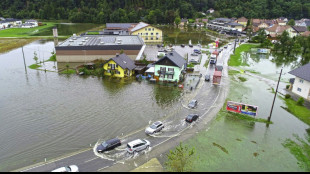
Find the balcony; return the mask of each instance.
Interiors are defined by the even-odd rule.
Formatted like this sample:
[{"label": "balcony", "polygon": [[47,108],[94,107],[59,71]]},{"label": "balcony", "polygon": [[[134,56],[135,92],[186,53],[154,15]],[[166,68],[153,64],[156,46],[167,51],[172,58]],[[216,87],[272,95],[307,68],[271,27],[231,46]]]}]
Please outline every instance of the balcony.
[{"label": "balcony", "polygon": [[159,70],[158,73],[158,74],[162,75],[160,74],[165,75],[173,75],[176,73],[173,71],[163,71]]}]

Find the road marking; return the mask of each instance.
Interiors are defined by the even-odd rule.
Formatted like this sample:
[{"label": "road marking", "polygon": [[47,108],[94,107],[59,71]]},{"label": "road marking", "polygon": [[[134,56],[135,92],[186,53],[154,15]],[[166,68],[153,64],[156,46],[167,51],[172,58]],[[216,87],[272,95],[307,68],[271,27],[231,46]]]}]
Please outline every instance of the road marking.
[{"label": "road marking", "polygon": [[107,166],[105,167],[104,167],[100,169],[97,170],[97,172],[98,172],[109,167],[110,167],[112,166]]},{"label": "road marking", "polygon": [[87,163],[97,159],[99,159],[99,157],[94,158],[86,161],[84,162]]}]

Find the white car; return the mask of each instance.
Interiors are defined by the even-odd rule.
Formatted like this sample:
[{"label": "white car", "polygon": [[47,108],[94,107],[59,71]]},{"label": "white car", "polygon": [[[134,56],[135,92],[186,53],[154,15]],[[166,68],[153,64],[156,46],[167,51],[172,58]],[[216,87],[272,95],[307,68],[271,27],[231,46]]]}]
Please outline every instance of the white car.
[{"label": "white car", "polygon": [[56,169],[50,172],[79,172],[79,170],[77,166],[75,165],[69,165],[71,166],[67,166]]},{"label": "white car", "polygon": [[157,132],[161,131],[164,127],[163,123],[159,121],[156,122],[151,125],[151,126],[146,128],[145,133],[150,135],[151,134],[157,133]]},{"label": "white car", "polygon": [[150,146],[150,142],[146,140],[136,139],[138,140],[135,140],[131,142],[130,141],[127,145],[127,152],[131,154],[135,153],[136,152],[148,149]]}]

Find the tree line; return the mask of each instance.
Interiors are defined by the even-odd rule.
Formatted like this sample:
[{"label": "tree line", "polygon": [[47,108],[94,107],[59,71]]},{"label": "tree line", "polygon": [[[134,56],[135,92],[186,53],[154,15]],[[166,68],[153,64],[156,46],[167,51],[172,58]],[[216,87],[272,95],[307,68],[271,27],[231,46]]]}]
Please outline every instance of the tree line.
[{"label": "tree line", "polygon": [[192,19],[203,17],[200,12],[205,12],[212,7],[215,11],[212,17],[232,17],[261,18],[268,19],[277,18],[283,16],[292,19],[310,18],[310,0],[0,0],[0,16],[8,18],[28,19],[30,18],[46,20],[68,20],[72,22],[90,23],[127,22],[138,22],[142,20],[151,24],[164,24],[173,23],[176,17]]}]

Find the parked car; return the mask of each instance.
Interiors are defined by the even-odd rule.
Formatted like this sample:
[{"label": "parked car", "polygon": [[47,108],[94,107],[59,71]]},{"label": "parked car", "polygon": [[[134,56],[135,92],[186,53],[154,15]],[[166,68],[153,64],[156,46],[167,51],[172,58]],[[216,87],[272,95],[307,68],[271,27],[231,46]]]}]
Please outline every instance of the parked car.
[{"label": "parked car", "polygon": [[209,83],[210,79],[210,75],[207,74],[205,77],[205,81],[208,81]]},{"label": "parked car", "polygon": [[226,49],[229,47],[226,45],[223,47]]},{"label": "parked car", "polygon": [[197,60],[193,59],[192,59],[188,62],[196,64],[199,62]]},{"label": "parked car", "polygon": [[106,141],[102,142],[97,148],[97,152],[100,153],[107,151],[112,150],[117,147],[122,145],[121,144],[121,143],[120,139],[116,138],[114,139],[113,139]]},{"label": "parked car", "polygon": [[136,139],[138,140],[135,140],[131,142],[130,141],[127,145],[127,152],[131,154],[133,154],[133,153],[147,149],[150,147],[150,142],[146,140]]},{"label": "parked car", "polygon": [[181,44],[181,48],[182,46],[184,49],[185,45],[186,44]]},{"label": "parked car", "polygon": [[197,107],[198,103],[198,101],[196,100],[192,100],[188,105],[189,108],[193,109]]},{"label": "parked car", "polygon": [[75,165],[69,165],[71,166],[67,166],[56,169],[50,172],[79,172],[79,170],[77,166]]},{"label": "parked car", "polygon": [[146,128],[145,133],[151,135],[149,134],[153,134],[159,132],[164,128],[164,124],[160,121],[158,121],[154,123],[150,126]]},{"label": "parked car", "polygon": [[199,115],[197,114],[191,114],[187,116],[185,120],[186,122],[191,123],[194,121],[196,121],[199,117]]},{"label": "parked car", "polygon": [[191,56],[198,56],[198,54],[196,53],[192,53]]},{"label": "parked car", "polygon": [[190,43],[189,47],[193,47],[192,43],[191,45]]},{"label": "parked car", "polygon": [[158,44],[157,47],[160,48],[162,46]]},{"label": "parked car", "polygon": [[201,51],[197,49],[194,49],[195,54],[196,53],[199,53]]}]

